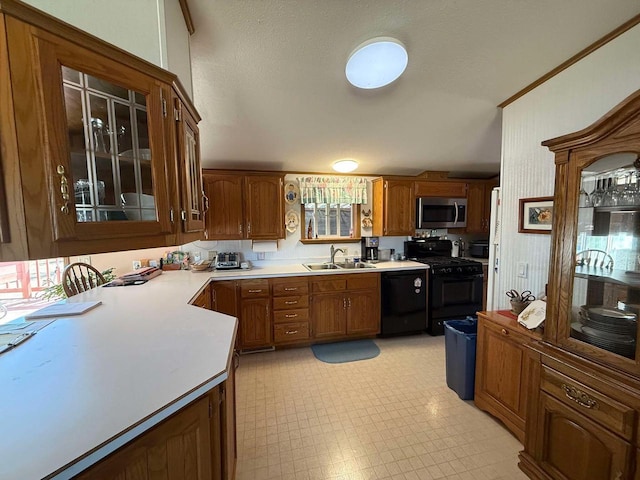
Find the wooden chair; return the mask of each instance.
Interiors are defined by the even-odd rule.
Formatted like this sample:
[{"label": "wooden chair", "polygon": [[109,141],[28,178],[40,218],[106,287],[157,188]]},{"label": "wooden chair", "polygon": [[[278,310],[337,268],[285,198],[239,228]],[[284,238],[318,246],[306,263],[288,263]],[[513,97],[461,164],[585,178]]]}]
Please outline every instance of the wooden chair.
[{"label": "wooden chair", "polygon": [[104,276],[95,268],[87,263],[71,263],[63,269],[62,278],[62,282],[63,288],[68,298],[78,294],[89,290],[106,283]]},{"label": "wooden chair", "polygon": [[610,254],[604,251],[595,249],[590,249],[576,253],[576,266],[583,266],[601,268],[612,270],[614,265],[614,261]]}]

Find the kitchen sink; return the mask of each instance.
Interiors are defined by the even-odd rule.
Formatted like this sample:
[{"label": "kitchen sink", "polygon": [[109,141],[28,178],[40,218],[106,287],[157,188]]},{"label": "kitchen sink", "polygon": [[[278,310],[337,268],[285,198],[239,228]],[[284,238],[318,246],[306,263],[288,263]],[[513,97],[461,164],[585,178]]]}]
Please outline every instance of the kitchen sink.
[{"label": "kitchen sink", "polygon": [[358,263],[337,263],[333,264],[329,263],[315,264],[303,264],[304,267],[311,271],[324,270],[342,269],[346,269],[375,268],[375,266],[360,262]]},{"label": "kitchen sink", "polygon": [[355,269],[366,268],[371,269],[376,267],[373,265],[361,262],[355,263],[349,262],[351,263],[337,263],[336,265],[343,269]]},{"label": "kitchen sink", "polygon": [[339,268],[342,268],[335,264],[325,263],[321,264],[303,264],[304,267],[311,271],[320,270],[341,269]]}]

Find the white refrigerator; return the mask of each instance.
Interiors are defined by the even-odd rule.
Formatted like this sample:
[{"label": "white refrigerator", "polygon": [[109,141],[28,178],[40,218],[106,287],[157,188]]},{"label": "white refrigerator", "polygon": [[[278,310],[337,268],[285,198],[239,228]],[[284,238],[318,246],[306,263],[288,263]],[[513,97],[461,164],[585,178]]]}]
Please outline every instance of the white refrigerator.
[{"label": "white refrigerator", "polygon": [[500,187],[494,187],[492,191],[491,198],[490,228],[489,245],[489,257],[487,287],[487,311],[491,311],[499,308],[499,305],[494,304],[494,292],[496,288],[499,273],[500,255],[501,219],[501,214],[500,195],[501,191]]}]

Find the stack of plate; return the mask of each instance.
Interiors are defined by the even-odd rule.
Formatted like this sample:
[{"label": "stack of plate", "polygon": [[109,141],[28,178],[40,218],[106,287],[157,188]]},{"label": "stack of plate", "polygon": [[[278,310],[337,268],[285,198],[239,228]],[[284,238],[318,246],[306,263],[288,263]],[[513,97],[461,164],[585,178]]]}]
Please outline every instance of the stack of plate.
[{"label": "stack of plate", "polygon": [[637,314],[612,307],[583,305],[579,313],[579,322],[571,323],[572,337],[620,355],[630,358],[635,358],[637,326]]}]

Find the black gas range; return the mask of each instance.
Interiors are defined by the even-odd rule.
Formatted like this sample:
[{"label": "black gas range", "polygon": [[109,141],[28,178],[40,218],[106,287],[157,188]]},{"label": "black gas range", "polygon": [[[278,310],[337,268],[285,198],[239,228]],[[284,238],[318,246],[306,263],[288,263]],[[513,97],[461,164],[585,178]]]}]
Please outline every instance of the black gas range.
[{"label": "black gas range", "polygon": [[482,308],[483,284],[483,268],[480,262],[451,256],[452,244],[451,240],[431,239],[417,239],[405,242],[405,254],[409,259],[429,265],[428,278],[427,331],[433,335],[440,335],[444,333],[444,320],[457,319],[473,316]]}]

